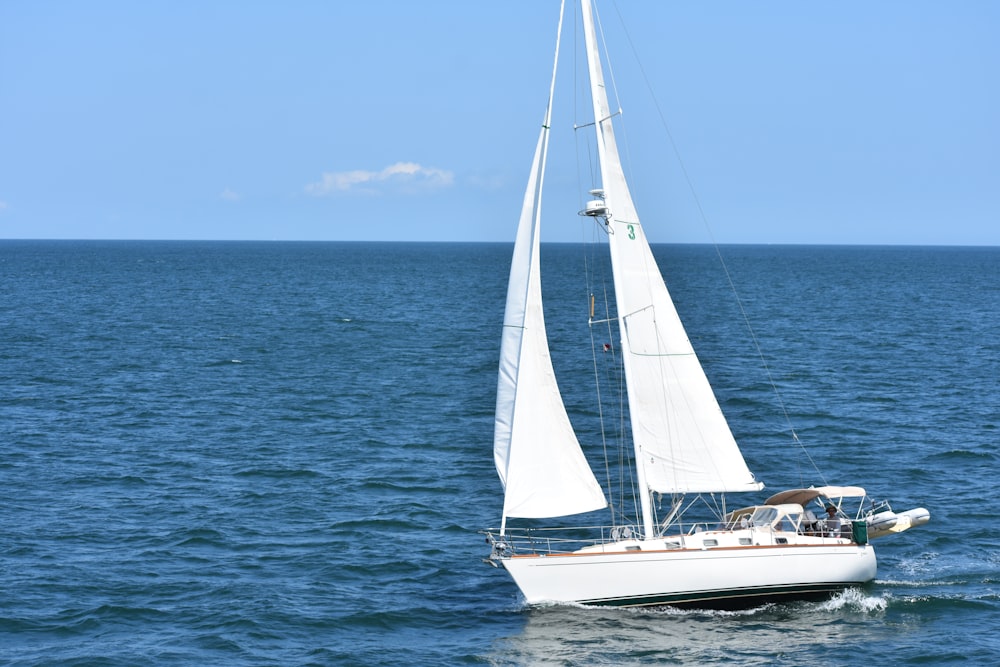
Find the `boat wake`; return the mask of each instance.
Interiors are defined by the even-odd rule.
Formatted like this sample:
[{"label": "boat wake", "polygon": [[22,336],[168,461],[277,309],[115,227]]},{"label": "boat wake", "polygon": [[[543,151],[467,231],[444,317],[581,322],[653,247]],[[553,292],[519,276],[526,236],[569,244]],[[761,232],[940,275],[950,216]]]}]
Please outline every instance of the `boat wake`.
[{"label": "boat wake", "polygon": [[889,600],[888,596],[871,595],[858,588],[848,588],[830,599],[819,604],[820,609],[824,611],[838,611],[845,610],[867,613],[884,611],[888,607]]},{"label": "boat wake", "polygon": [[662,606],[640,607],[613,607],[586,605],[574,602],[550,602],[538,604],[528,604],[522,600],[519,610],[524,611],[544,609],[554,614],[556,610],[580,610],[603,614],[625,614],[639,616],[661,616],[699,618],[743,618],[764,615],[780,614],[788,609],[806,607],[828,612],[850,611],[866,613],[883,612],[888,606],[892,596],[887,594],[873,595],[860,588],[849,588],[822,602],[791,601],[783,603],[770,602],[751,608],[732,610]]}]

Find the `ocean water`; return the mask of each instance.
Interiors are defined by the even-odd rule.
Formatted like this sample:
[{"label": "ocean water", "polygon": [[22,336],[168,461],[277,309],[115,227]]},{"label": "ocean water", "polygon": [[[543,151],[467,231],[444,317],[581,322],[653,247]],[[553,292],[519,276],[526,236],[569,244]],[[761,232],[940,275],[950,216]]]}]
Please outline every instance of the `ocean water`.
[{"label": "ocean water", "polygon": [[[992,490],[1000,468],[1000,248],[725,246],[720,248],[783,404],[778,404],[711,246],[655,247],[673,296],[751,467],[772,491],[807,483],[859,484],[898,509],[925,506],[933,516],[930,525],[876,541],[880,570],[875,583],[821,603],[773,605],[737,613],[524,606],[507,575],[480,562],[489,552],[478,530],[498,524],[502,496],[491,458],[492,416],[500,329],[510,244],[408,244],[1,241],[0,251],[0,663],[11,665],[443,665],[755,664],[862,665],[1000,664],[1000,521]],[[590,367],[585,286],[575,277],[585,251],[576,245],[549,245],[542,257],[554,362],[561,377]],[[563,378],[561,385],[575,421],[588,419],[589,382]],[[789,422],[820,470],[814,473],[791,442]]]}]

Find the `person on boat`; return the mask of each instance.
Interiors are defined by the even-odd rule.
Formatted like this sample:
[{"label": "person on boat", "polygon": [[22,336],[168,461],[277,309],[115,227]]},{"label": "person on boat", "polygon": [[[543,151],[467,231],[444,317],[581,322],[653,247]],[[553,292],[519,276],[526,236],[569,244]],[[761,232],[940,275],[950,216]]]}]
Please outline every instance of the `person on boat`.
[{"label": "person on boat", "polygon": [[837,514],[837,510],[836,506],[832,504],[828,504],[826,507],[827,516],[825,520],[825,534],[828,536],[839,537],[841,530],[841,521]]}]

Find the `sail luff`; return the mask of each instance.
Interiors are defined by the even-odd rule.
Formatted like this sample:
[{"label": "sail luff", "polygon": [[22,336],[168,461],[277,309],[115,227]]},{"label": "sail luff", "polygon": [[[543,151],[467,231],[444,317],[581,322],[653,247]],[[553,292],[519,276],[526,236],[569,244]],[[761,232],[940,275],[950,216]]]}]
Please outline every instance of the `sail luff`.
[{"label": "sail luff", "polygon": [[592,511],[606,506],[604,495],[585,458],[567,415],[556,380],[549,353],[542,306],[539,253],[540,247],[541,201],[563,13],[561,8],[555,60],[545,118],[538,139],[523,203],[511,266],[499,366],[494,444],[495,465],[505,490],[501,529],[502,534],[508,517],[544,518]]},{"label": "sail luff", "polygon": [[531,271],[533,260],[533,236],[535,229],[534,223],[541,159],[544,146],[545,128],[539,133],[517,232],[508,283],[508,290],[502,331],[495,416],[494,451],[495,464],[502,483],[506,489],[510,457],[510,453],[521,358],[530,305]]}]

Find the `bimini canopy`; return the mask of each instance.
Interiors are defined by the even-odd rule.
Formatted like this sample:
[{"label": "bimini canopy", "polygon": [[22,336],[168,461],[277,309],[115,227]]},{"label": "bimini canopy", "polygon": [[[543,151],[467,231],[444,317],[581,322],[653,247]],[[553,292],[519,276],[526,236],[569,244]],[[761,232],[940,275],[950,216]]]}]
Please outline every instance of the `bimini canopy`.
[{"label": "bimini canopy", "polygon": [[866,490],[860,487],[848,486],[825,486],[821,487],[811,487],[807,489],[793,489],[780,492],[772,496],[764,502],[768,505],[777,505],[791,503],[799,504],[804,507],[812,500],[819,497],[834,498],[862,497],[866,496]]}]

